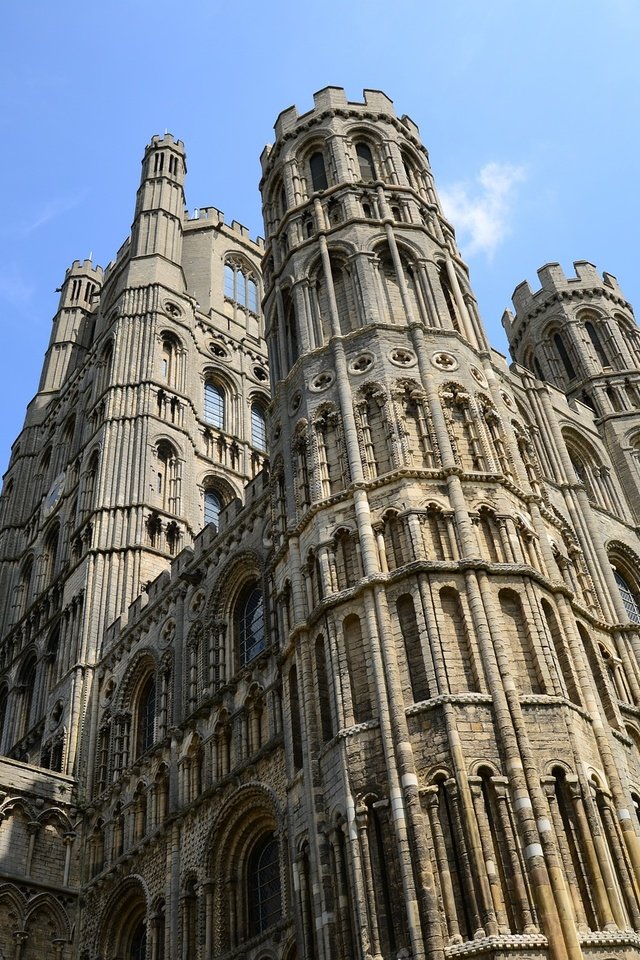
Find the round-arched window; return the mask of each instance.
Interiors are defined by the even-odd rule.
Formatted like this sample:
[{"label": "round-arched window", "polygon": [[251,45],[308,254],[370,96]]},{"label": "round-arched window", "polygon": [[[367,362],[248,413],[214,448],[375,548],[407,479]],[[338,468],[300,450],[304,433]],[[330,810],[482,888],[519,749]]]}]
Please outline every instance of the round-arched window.
[{"label": "round-arched window", "polygon": [[263,932],[279,921],[281,916],[281,892],[278,845],[276,838],[272,835],[261,838],[256,844],[250,855],[248,863],[247,892],[250,935],[254,936]]},{"label": "round-arched window", "polygon": [[235,623],[240,663],[242,665],[247,664],[265,649],[265,626],[263,594],[256,582],[246,587],[239,596],[235,611]]},{"label": "round-arched window", "polygon": [[156,687],[155,674],[150,674],[143,683],[138,700],[137,725],[137,756],[142,755],[152,746],[155,740]]},{"label": "round-arched window", "polygon": [[266,448],[266,423],[264,410],[261,404],[257,402],[253,402],[251,406],[251,444],[258,449],[264,451]]},{"label": "round-arched window", "polygon": [[213,490],[206,490],[204,494],[204,520],[205,524],[213,523],[217,528],[219,525],[219,519],[222,503],[218,494]]},{"label": "round-arched window", "polygon": [[640,624],[640,597],[637,593],[619,571],[614,566],[613,570],[615,579],[627,614],[632,622]]},{"label": "round-arched window", "polygon": [[225,423],[225,396],[222,387],[216,383],[208,380],[204,386],[204,418],[207,423],[220,429],[224,429]]}]

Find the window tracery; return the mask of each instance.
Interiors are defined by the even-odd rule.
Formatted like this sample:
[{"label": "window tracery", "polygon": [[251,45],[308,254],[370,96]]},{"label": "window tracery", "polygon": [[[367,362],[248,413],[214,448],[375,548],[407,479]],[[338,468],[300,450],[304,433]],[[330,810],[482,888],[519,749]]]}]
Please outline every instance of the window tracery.
[{"label": "window tracery", "polygon": [[245,262],[237,258],[227,257],[224,266],[224,294],[226,299],[254,314],[258,313],[259,306],[258,299],[258,285],[257,276]]}]

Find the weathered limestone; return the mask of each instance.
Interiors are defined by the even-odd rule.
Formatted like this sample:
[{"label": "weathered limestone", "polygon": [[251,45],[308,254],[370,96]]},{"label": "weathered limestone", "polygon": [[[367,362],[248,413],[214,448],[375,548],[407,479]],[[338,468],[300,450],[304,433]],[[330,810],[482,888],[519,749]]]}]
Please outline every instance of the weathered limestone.
[{"label": "weathered limestone", "polygon": [[276,141],[261,155],[265,244],[212,207],[184,213],[185,147],[171,136],[154,137],[145,152],[131,235],[104,272],[89,262],[73,264],[65,278],[40,385],[5,477],[0,516],[0,947],[5,958],[322,960],[520,956],[523,960],[640,957],[640,537],[640,331],[615,279],[580,261],[568,279],[556,264],[541,268],[539,292],[522,283],[504,320],[516,362],[511,369],[489,346],[452,229],[442,215],[419,130],[378,90],[353,103],[332,86],[316,94],[311,111],[285,110],[276,121]]}]

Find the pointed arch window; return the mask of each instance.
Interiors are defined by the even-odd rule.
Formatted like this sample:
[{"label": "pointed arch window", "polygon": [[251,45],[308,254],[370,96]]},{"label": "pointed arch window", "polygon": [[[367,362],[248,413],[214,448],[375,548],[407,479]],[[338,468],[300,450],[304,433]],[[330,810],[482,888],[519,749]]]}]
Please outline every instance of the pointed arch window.
[{"label": "pointed arch window", "polygon": [[161,379],[167,384],[171,386],[176,386],[177,382],[178,368],[179,342],[177,338],[172,334],[168,332],[162,335],[161,360]]},{"label": "pointed arch window", "polygon": [[251,406],[251,442],[253,446],[262,451],[266,450],[266,420],[263,406],[258,402],[254,401]]},{"label": "pointed arch window", "polygon": [[250,936],[255,936],[266,931],[281,919],[281,889],[278,842],[272,834],[259,839],[249,857],[247,871],[247,895]]},{"label": "pointed arch window", "polygon": [[603,345],[597,330],[591,322],[585,322],[585,329],[595,350],[602,367],[609,367],[611,364]]},{"label": "pointed arch window", "polygon": [[360,179],[367,182],[373,181],[377,179],[375,165],[372,152],[368,144],[362,142],[356,143],[356,154],[358,159]]},{"label": "pointed arch window", "polygon": [[258,287],[256,278],[247,265],[232,260],[226,262],[224,266],[224,292],[225,298],[246,309],[253,313],[258,313]]},{"label": "pointed arch window", "polygon": [[559,333],[553,335],[553,341],[564,368],[568,380],[571,381],[576,379],[576,372],[567,350],[563,339]]},{"label": "pointed arch window", "polygon": [[324,155],[322,151],[316,151],[309,157],[309,165],[313,190],[318,191],[327,189],[328,185]]},{"label": "pointed arch window", "polygon": [[131,945],[130,956],[131,960],[147,960],[147,942],[146,923],[144,919],[141,919],[135,929],[133,935]]},{"label": "pointed arch window", "polygon": [[640,624],[640,596],[637,591],[633,589],[631,585],[623,575],[613,566],[614,577],[628,616],[632,622]]},{"label": "pointed arch window", "polygon": [[205,524],[213,523],[218,528],[220,512],[222,508],[222,503],[220,498],[216,491],[210,489],[205,491],[204,496],[204,520]]},{"label": "pointed arch window", "polygon": [[27,657],[20,672],[20,678],[18,686],[19,693],[18,716],[18,740],[22,738],[29,730],[32,724],[31,717],[34,705],[37,669],[37,658],[33,654]]},{"label": "pointed arch window", "polygon": [[221,386],[212,380],[206,380],[204,387],[204,418],[207,423],[220,429],[224,429],[225,425],[225,393]]},{"label": "pointed arch window", "polygon": [[235,610],[235,631],[238,644],[239,659],[241,666],[245,665],[265,650],[265,623],[263,594],[256,582],[245,587],[238,599]]},{"label": "pointed arch window", "polygon": [[138,699],[137,714],[136,756],[140,756],[150,749],[155,741],[156,693],[156,682],[154,674],[150,674],[145,680],[140,690]]}]

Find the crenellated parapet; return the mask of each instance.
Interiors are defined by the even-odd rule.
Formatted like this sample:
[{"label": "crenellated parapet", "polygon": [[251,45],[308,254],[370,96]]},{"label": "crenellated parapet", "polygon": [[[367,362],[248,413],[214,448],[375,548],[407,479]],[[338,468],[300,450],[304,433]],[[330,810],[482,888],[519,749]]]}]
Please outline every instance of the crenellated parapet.
[{"label": "crenellated parapet", "polygon": [[524,335],[529,322],[554,305],[569,305],[578,301],[584,301],[604,299],[624,309],[630,309],[629,304],[626,300],[615,276],[606,272],[601,275],[596,266],[587,261],[574,261],[575,277],[567,276],[559,263],[547,263],[537,271],[540,282],[540,289],[533,291],[528,281],[524,281],[515,288],[512,299],[516,314],[508,310],[504,312],[502,321],[511,345],[517,346],[518,339]]}]

